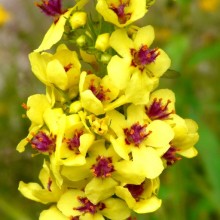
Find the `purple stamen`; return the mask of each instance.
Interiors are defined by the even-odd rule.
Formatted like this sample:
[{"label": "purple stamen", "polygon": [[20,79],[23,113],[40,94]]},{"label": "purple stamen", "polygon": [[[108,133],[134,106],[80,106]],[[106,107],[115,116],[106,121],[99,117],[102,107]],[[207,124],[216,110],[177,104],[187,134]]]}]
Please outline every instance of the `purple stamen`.
[{"label": "purple stamen", "polygon": [[38,135],[37,133],[30,142],[32,147],[35,149],[36,149],[40,152],[45,153],[47,152],[51,154],[55,149],[55,142],[56,138],[54,137],[49,136],[42,131],[40,131],[39,133],[38,131]]},{"label": "purple stamen", "polygon": [[168,106],[171,102],[170,100],[167,100],[167,103],[164,105],[162,105],[162,98],[159,99],[155,98],[149,108],[145,107],[146,113],[151,120],[161,119],[159,120],[161,120],[169,118],[169,115],[175,112],[174,110],[169,111]]},{"label": "purple stamen", "polygon": [[136,123],[132,125],[131,128],[126,128],[123,130],[126,137],[125,138],[125,142],[127,145],[134,144],[135,146],[139,146],[139,145],[151,132],[150,130],[147,134],[146,131],[146,129],[147,125],[143,125],[142,127],[139,123]]},{"label": "purple stamen", "polygon": [[78,199],[82,205],[83,206],[81,206],[77,208],[72,208],[75,210],[77,210],[83,213],[83,214],[87,213],[91,213],[93,216],[99,209],[100,211],[107,207],[104,205],[106,204],[99,202],[99,203],[95,205],[91,202],[90,202],[88,198],[84,197],[78,197]]},{"label": "purple stamen", "polygon": [[36,3],[34,4],[42,10],[42,12],[43,12],[48,16],[54,17],[56,19],[62,14],[65,12],[62,10],[62,7],[61,0],[42,0],[42,3]]},{"label": "purple stamen", "polygon": [[138,51],[135,49],[131,49],[130,51],[133,58],[131,64],[132,66],[137,67],[142,71],[144,70],[145,66],[154,62],[157,57],[160,53],[158,52],[158,48],[152,49],[150,49],[146,46],[148,45],[143,45]]},{"label": "purple stamen", "polygon": [[93,165],[92,166],[91,170],[93,173],[95,177],[99,177],[104,178],[111,176],[111,173],[114,172],[114,167],[112,163],[112,159],[109,157],[100,156],[96,158],[97,163]]}]

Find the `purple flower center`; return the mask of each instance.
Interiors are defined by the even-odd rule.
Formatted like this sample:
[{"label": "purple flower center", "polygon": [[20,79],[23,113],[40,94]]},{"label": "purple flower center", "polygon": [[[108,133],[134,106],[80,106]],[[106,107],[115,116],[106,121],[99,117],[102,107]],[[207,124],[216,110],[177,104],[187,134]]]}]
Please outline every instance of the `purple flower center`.
[{"label": "purple flower center", "polygon": [[82,205],[82,206],[75,208],[72,209],[77,210],[83,213],[83,214],[88,213],[90,213],[94,215],[97,211],[100,211],[104,209],[105,208],[106,208],[105,204],[100,202],[99,203],[95,205],[91,202],[89,202],[91,201],[87,199],[89,198],[83,197],[78,197],[78,199]]},{"label": "purple flower center", "polygon": [[130,50],[131,54],[133,58],[131,64],[132,66],[137,67],[142,71],[144,70],[146,64],[147,65],[153,63],[157,57],[160,53],[158,52],[158,48],[153,49],[149,49],[147,45],[143,45],[139,50],[134,49],[134,48]]},{"label": "purple flower center", "polygon": [[64,141],[67,143],[69,150],[74,151],[76,154],[80,154],[79,148],[80,144],[80,137],[83,133],[83,131],[82,130],[78,131],[76,130],[72,138],[66,139],[68,138],[64,138]]},{"label": "purple flower center", "polygon": [[142,194],[143,194],[144,190],[144,182],[139,185],[129,184],[125,185],[125,188],[127,188],[131,194],[133,198],[137,201],[139,201]]},{"label": "purple flower center", "polygon": [[175,111],[174,110],[170,110],[169,112],[168,105],[172,102],[169,100],[168,99],[165,105],[162,105],[162,98],[159,99],[155,98],[149,108],[145,107],[146,113],[149,117],[152,120],[161,119],[159,120],[166,119],[168,118],[170,114],[175,113]]},{"label": "purple flower center", "polygon": [[129,128],[126,128],[123,130],[126,137],[125,138],[125,142],[127,145],[134,144],[135,146],[139,146],[139,145],[151,132],[152,131],[146,132],[146,129],[147,125],[145,125],[141,126],[138,122],[134,124]]},{"label": "purple flower center", "polygon": [[111,9],[117,14],[119,23],[121,24],[125,24],[130,18],[131,17],[131,13],[125,13],[125,8],[129,6],[130,2],[130,0],[128,0],[124,3],[122,3],[122,0],[118,1],[121,3],[117,6],[116,6],[113,4],[112,4],[108,7]]},{"label": "purple flower center", "polygon": [[111,91],[108,89],[105,90],[103,87],[104,86],[99,85],[99,86],[94,85],[94,80],[91,80],[91,84],[90,84],[89,88],[96,97],[98,99],[102,102],[103,101],[105,101],[109,99],[108,95],[107,97],[106,94],[107,93]]},{"label": "purple flower center", "polygon": [[56,21],[58,19],[60,15],[64,13],[64,11],[62,9],[61,0],[41,0],[41,3],[35,3],[37,7],[39,7],[42,11],[43,12],[48,16],[54,17]]},{"label": "purple flower center", "polygon": [[92,165],[91,170],[93,173],[95,177],[99,177],[104,178],[110,177],[112,172],[114,172],[114,167],[112,163],[112,159],[110,157],[98,156],[96,159],[97,163]]},{"label": "purple flower center", "polygon": [[37,133],[30,142],[32,147],[40,152],[44,153],[48,152],[46,153],[52,154],[50,153],[54,152],[56,144],[55,146],[55,144],[56,138],[51,136],[51,135],[49,136],[42,131],[40,131],[39,133],[38,131],[38,135]]},{"label": "purple flower center", "polygon": [[176,152],[179,150],[174,147],[172,145],[168,150],[168,151],[161,157],[165,159],[168,166],[172,165],[179,160],[183,159],[181,157],[176,155]]}]

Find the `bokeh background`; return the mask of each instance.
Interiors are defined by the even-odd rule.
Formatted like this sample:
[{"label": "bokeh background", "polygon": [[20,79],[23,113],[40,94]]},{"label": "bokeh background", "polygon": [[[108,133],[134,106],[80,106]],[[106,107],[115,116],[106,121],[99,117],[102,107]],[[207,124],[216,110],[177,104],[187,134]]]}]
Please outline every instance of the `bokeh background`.
[{"label": "bokeh background", "polygon": [[[150,24],[154,26],[156,31],[156,38],[155,45],[164,49],[172,59],[172,69],[181,74],[178,78],[169,76],[161,80],[161,88],[171,88],[176,94],[177,101],[176,105],[177,111],[182,117],[195,119],[199,125],[200,140],[196,146],[200,154],[194,159],[183,159],[165,171],[162,176],[159,197],[163,199],[163,205],[157,212],[137,217],[141,220],[215,220],[220,219],[220,98],[220,0],[157,0],[147,15],[141,20],[142,24]],[[20,139],[26,136],[29,122],[21,116],[25,113],[20,104],[27,101],[27,96],[44,91],[41,85],[31,72],[27,54],[38,47],[52,20],[44,16],[34,5],[34,0],[0,0],[0,220],[37,220],[41,210],[48,208],[43,205],[28,200],[21,196],[17,189],[20,179],[26,182],[37,181],[43,158],[39,156],[32,158],[29,151],[20,155],[16,150],[16,146]],[[64,0],[69,5],[72,0]]]}]

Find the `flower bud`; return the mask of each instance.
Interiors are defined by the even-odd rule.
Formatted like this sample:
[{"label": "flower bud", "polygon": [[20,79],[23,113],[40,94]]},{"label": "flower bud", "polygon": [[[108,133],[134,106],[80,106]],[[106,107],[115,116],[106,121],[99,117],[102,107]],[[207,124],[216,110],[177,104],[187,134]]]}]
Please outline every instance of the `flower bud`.
[{"label": "flower bud", "polygon": [[76,12],[71,16],[69,20],[70,24],[73,29],[76,29],[80,27],[85,25],[86,23],[87,18],[87,14],[84,12],[79,11],[77,12]]},{"label": "flower bud", "polygon": [[81,36],[77,38],[76,42],[79,47],[81,47],[85,46],[86,42],[86,36],[85,35],[81,35]]},{"label": "flower bud", "polygon": [[101,62],[107,64],[110,60],[112,56],[109,54],[105,54],[107,53],[101,55]]},{"label": "flower bud", "polygon": [[69,113],[76,113],[80,111],[82,107],[81,104],[81,102],[80,101],[77,101],[73,102],[70,106]]},{"label": "flower bud", "polygon": [[95,44],[95,48],[103,52],[109,47],[109,42],[110,34],[108,33],[104,33],[98,36]]}]

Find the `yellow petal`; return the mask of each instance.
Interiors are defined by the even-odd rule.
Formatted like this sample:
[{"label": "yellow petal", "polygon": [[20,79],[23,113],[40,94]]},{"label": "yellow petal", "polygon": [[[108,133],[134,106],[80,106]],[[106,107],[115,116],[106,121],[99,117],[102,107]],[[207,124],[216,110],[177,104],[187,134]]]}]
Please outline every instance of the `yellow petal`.
[{"label": "yellow petal", "polygon": [[169,68],[171,64],[171,61],[167,54],[161,49],[158,49],[159,54],[155,60],[155,61],[151,63],[148,65],[147,66],[147,71],[151,71],[149,72],[153,74],[153,75],[157,77],[161,77]]},{"label": "yellow petal", "polygon": [[48,53],[44,53],[42,54],[35,52],[33,52],[29,54],[29,58],[31,66],[32,71],[37,78],[43,83],[46,85],[50,85],[50,84],[47,79],[46,67],[48,62],[50,61],[52,55]]},{"label": "yellow petal", "polygon": [[113,178],[123,183],[129,184],[133,184],[138,185],[142,183],[146,177],[139,172],[139,168],[136,164],[131,161],[127,161],[123,160],[115,163],[114,162],[114,167],[116,171],[112,175]]},{"label": "yellow petal", "polygon": [[155,196],[152,196],[152,197],[148,199],[142,200],[139,202],[137,202],[133,208],[133,210],[137,213],[148,213],[153,212],[160,208],[162,201]]},{"label": "yellow petal", "polygon": [[55,193],[51,193],[51,192],[45,189],[42,189],[42,188],[39,184],[35,183],[29,183],[27,184],[21,181],[20,180],[18,189],[22,194],[22,195],[31,200],[45,204],[52,202],[56,202],[58,200],[60,195]]},{"label": "yellow petal", "polygon": [[158,155],[155,149],[148,147],[143,147],[139,148],[133,148],[132,150],[133,160],[137,167],[138,165],[140,172],[141,175],[145,175],[146,178],[153,179],[157,177],[161,174],[164,169],[163,164],[161,159]]},{"label": "yellow petal", "polygon": [[[28,108],[27,113],[28,118],[35,124],[39,125],[43,125],[44,121],[43,120],[43,113],[47,110],[45,109],[49,109],[51,106],[46,96],[42,94],[35,94],[37,95],[33,95],[28,98],[27,105]],[[40,106],[39,104],[40,102]]]},{"label": "yellow petal", "polygon": [[115,192],[115,188],[118,183],[111,178],[110,177],[108,178],[103,178],[105,179],[99,178],[94,178],[89,182],[85,188],[85,192],[86,196],[93,204],[97,204],[99,202],[112,196]]},{"label": "yellow petal", "polygon": [[79,216],[82,214],[80,211],[73,209],[81,206],[82,205],[78,199],[80,197],[85,197],[85,193],[79,190],[68,190],[63,194],[57,204],[58,209],[66,216],[70,217],[71,216]]},{"label": "yellow petal", "polygon": [[116,188],[115,192],[117,196],[126,201],[127,204],[130,209],[133,209],[134,205],[135,205],[136,201],[131,195],[131,194],[128,189],[128,188],[121,186],[116,186]]},{"label": "yellow petal", "polygon": [[130,55],[130,48],[133,48],[133,41],[129,38],[127,34],[126,29],[118,29],[114,32],[113,32],[110,38],[110,46],[119,54],[123,57],[126,57]]},{"label": "yellow petal", "polygon": [[109,77],[113,83],[118,89],[122,90],[126,88],[128,83],[130,79],[130,72],[129,65],[130,67],[130,63],[129,59],[127,62],[125,59],[123,59],[116,55],[112,57],[107,67],[107,69]]},{"label": "yellow petal", "polygon": [[131,210],[129,209],[127,205],[123,200],[115,198],[110,198],[103,201],[103,202],[106,206],[106,208],[101,211],[102,214],[109,219],[116,220],[123,220],[127,219],[130,215]]},{"label": "yellow petal", "polygon": [[103,105],[101,101],[95,97],[95,96],[92,92],[91,90],[87,90],[85,91],[80,94],[80,98],[82,105],[82,107],[86,109],[88,111],[95,114],[95,115],[99,115],[104,113],[104,109]]},{"label": "yellow petal", "polygon": [[49,49],[56,43],[61,39],[64,32],[64,27],[67,19],[74,10],[76,9],[80,10],[86,3],[87,5],[88,0],[80,0],[75,6],[71,8],[66,12],[62,15],[60,16],[59,20],[55,23],[53,23],[45,35],[45,36],[42,42],[39,47],[34,51],[38,52]]},{"label": "yellow petal", "polygon": [[46,72],[47,72],[48,81],[53,84],[57,87],[63,90],[67,89],[68,84],[68,80],[67,75],[62,64],[56,59],[55,59],[51,61],[47,64]]},{"label": "yellow petal", "polygon": [[150,25],[143,27],[138,30],[134,39],[134,45],[135,49],[138,49],[139,50],[141,46],[146,45],[149,47],[150,47],[150,46],[153,42],[155,36],[153,27]]},{"label": "yellow petal", "polygon": [[56,206],[51,206],[49,209],[42,211],[39,217],[39,220],[47,220],[51,219],[62,220],[69,220],[69,217],[64,216],[57,208]]},{"label": "yellow petal", "polygon": [[174,137],[174,133],[172,129],[168,124],[163,121],[159,120],[153,120],[147,127],[147,131],[151,131],[151,132],[146,139],[145,143],[147,146],[158,147],[162,147],[166,148],[169,147],[170,142],[173,138]]}]

